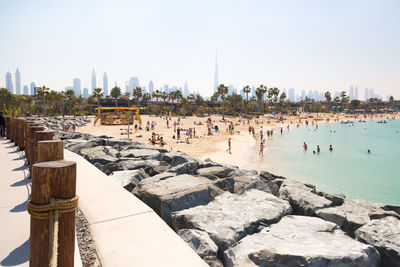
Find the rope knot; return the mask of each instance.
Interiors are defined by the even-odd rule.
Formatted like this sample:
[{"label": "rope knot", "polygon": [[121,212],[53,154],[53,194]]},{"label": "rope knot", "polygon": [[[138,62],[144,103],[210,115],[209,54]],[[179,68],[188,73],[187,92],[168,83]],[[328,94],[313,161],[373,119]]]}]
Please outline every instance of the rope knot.
[{"label": "rope knot", "polygon": [[70,199],[56,199],[52,200],[49,204],[35,204],[30,201],[28,203],[28,211],[32,218],[39,219],[48,219],[49,217],[50,212],[57,210],[59,214],[60,213],[66,213],[74,211],[75,209],[78,205],[78,197],[76,194],[76,196]]}]

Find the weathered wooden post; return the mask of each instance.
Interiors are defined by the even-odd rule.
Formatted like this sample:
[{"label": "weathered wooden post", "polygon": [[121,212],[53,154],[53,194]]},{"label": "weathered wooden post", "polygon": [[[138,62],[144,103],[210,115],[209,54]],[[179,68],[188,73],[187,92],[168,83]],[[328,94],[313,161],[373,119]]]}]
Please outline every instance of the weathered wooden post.
[{"label": "weathered wooden post", "polygon": [[33,144],[34,146],[34,133],[37,131],[43,131],[45,127],[41,126],[30,126],[28,130],[28,139],[27,148],[29,152],[28,153],[28,158],[27,158],[30,165],[31,166],[33,165],[34,157]]},{"label": "weathered wooden post", "polygon": [[5,117],[6,126],[6,130],[5,135],[7,139],[10,139],[10,131],[8,127],[9,127],[10,123],[10,117],[6,116],[8,117]]},{"label": "weathered wooden post", "polygon": [[71,161],[52,161],[33,164],[31,201],[28,204],[28,210],[31,216],[30,235],[30,267],[54,266],[65,267],[69,267],[74,266],[75,216],[75,208],[77,207],[76,184],[76,163]]},{"label": "weathered wooden post", "polygon": [[33,154],[33,163],[37,163],[37,157],[38,153],[37,146],[38,141],[52,140],[54,135],[54,131],[36,131],[34,134]]},{"label": "weathered wooden post", "polygon": [[18,131],[18,147],[20,150],[24,150],[25,146],[25,133],[24,128],[25,130],[24,124],[25,126],[26,120],[24,119],[19,119],[18,122],[18,127],[17,125]]},{"label": "weathered wooden post", "polygon": [[10,134],[10,141],[13,142],[14,142],[14,133],[13,128],[14,118],[10,117],[10,122],[8,127]]},{"label": "weathered wooden post", "polygon": [[63,141],[61,140],[49,140],[47,141],[39,141],[37,144],[37,162],[55,161],[64,159],[64,153]]},{"label": "weathered wooden post", "polygon": [[16,146],[18,146],[19,136],[20,135],[18,129],[19,120],[20,119],[16,118],[14,120],[13,126],[14,138],[14,142]]},{"label": "weathered wooden post", "polygon": [[29,128],[32,126],[39,126],[39,124],[31,121],[27,121],[27,123],[25,125],[25,156],[29,164],[29,149],[28,145],[29,135]]}]

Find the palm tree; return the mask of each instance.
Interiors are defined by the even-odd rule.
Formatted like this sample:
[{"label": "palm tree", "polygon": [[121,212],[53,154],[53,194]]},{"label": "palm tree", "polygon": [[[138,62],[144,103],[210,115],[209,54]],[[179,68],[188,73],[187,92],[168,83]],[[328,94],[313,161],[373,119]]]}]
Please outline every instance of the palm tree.
[{"label": "palm tree", "polygon": [[144,93],[141,100],[143,102],[141,103],[147,104],[148,101],[151,100],[151,96],[150,93]]},{"label": "palm tree", "polygon": [[246,101],[248,101],[248,95],[251,91],[250,87],[247,85],[243,88],[243,91],[246,95]]},{"label": "palm tree", "polygon": [[67,90],[65,93],[66,97],[68,98],[69,104],[69,113],[72,114],[72,100],[75,94],[75,92],[74,91],[70,89],[71,90]]},{"label": "palm tree", "polygon": [[38,88],[36,92],[36,94],[40,97],[38,98],[43,99],[43,106],[45,110],[46,104],[46,97],[49,93],[49,88],[45,88],[47,87],[45,86]]},{"label": "palm tree", "polygon": [[121,90],[120,88],[116,86],[117,87],[112,88],[110,95],[115,99],[116,107],[118,107],[118,99],[121,95]]},{"label": "palm tree", "polygon": [[341,93],[341,101],[343,104],[348,102],[348,96],[347,98],[346,93],[347,92],[343,91]]},{"label": "palm tree", "polygon": [[9,108],[9,106],[11,103],[13,96],[7,89],[3,88],[1,88],[0,91],[0,108],[3,110],[5,110]]},{"label": "palm tree", "polygon": [[159,91],[158,89],[154,91],[152,95],[152,97],[155,97],[156,99],[157,104],[159,101],[158,101],[161,96],[161,91]]},{"label": "palm tree", "polygon": [[220,84],[217,89],[217,92],[219,96],[220,96],[222,100],[223,112],[222,120],[224,120],[225,110],[225,101],[226,95],[228,92],[228,87],[223,84]]},{"label": "palm tree", "polygon": [[102,88],[95,88],[93,92],[93,97],[95,97],[97,101],[97,108],[99,108],[99,103],[102,98],[104,95]]},{"label": "palm tree", "polygon": [[[259,104],[258,108],[260,112],[261,110],[261,104],[263,101],[264,95],[267,91],[267,87],[265,87],[265,86],[261,84],[257,89],[256,87],[256,96],[259,103]],[[263,112],[264,114],[264,109]]]},{"label": "palm tree", "polygon": [[161,93],[161,99],[162,97],[164,104],[169,97],[169,94],[164,91],[164,92]]},{"label": "palm tree", "polygon": [[133,97],[134,97],[136,101],[136,105],[139,106],[139,101],[143,94],[142,89],[141,87],[136,87],[133,91]]}]

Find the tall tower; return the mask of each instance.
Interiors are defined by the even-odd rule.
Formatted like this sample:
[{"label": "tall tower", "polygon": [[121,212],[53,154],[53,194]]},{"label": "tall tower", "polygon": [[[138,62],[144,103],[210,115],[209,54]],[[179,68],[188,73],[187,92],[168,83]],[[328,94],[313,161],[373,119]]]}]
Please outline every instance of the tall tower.
[{"label": "tall tower", "polygon": [[35,90],[36,84],[33,82],[31,82],[30,87],[30,95],[33,96],[35,95]]},{"label": "tall tower", "polygon": [[218,81],[218,68],[217,59],[217,55],[216,53],[215,64],[215,69],[214,84],[214,92],[217,92],[218,84],[219,86]]},{"label": "tall tower", "polygon": [[356,86],[354,87],[355,93],[354,92],[354,97],[357,101],[359,99],[358,92],[358,86]]},{"label": "tall tower", "polygon": [[96,87],[96,73],[94,69],[93,70],[91,76],[91,85],[92,93]]},{"label": "tall tower", "polygon": [[104,72],[103,77],[103,86],[104,96],[107,96],[108,94],[108,78],[106,72]]},{"label": "tall tower", "polygon": [[16,91],[16,95],[20,95],[21,93],[21,80],[20,73],[18,67],[17,68],[15,75],[15,79]]},{"label": "tall tower", "polygon": [[12,75],[10,72],[7,72],[6,75],[6,90],[7,88],[9,92],[13,94],[14,93],[13,90]]},{"label": "tall tower", "polygon": [[149,94],[152,96],[154,89],[154,85],[152,80],[150,80],[149,85]]}]

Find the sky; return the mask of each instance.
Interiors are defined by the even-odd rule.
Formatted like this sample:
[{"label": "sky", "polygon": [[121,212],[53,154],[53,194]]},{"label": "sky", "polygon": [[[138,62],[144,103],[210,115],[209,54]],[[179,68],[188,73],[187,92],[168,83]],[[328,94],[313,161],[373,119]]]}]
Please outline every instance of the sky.
[{"label": "sky", "polygon": [[124,91],[126,81],[132,76],[139,77],[140,84],[147,87],[151,79],[158,88],[165,84],[183,86],[188,81],[189,89],[210,96],[213,90],[216,54],[218,58],[219,83],[231,84],[240,90],[246,85],[265,85],[269,87],[294,88],[298,94],[301,90],[336,91],[348,90],[350,86],[358,86],[361,98],[365,88],[371,88],[384,97],[392,95],[400,99],[400,1],[396,0],[275,0],[204,0],[200,1],[182,0],[111,1],[39,0],[0,0],[0,87],[5,87],[5,73],[10,70],[14,76],[17,66],[21,73],[22,85],[29,85],[32,80],[39,86],[45,85],[51,89],[60,90],[72,85],[73,78],[82,78],[82,88],[90,86],[91,71],[95,68],[97,75],[97,83],[101,88],[103,72],[107,72],[111,89],[116,81]]}]

